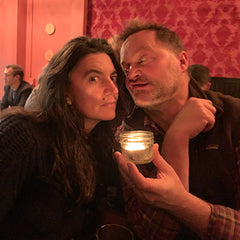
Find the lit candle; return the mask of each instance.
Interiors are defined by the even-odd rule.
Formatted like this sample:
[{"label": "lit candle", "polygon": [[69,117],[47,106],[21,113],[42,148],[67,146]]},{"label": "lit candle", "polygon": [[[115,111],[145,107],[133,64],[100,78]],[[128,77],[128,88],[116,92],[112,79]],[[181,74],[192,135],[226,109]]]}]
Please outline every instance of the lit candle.
[{"label": "lit candle", "polygon": [[153,137],[153,133],[148,131],[126,131],[120,134],[120,141],[122,153],[126,160],[134,162],[136,164],[144,164],[148,163],[152,161],[152,153]]}]

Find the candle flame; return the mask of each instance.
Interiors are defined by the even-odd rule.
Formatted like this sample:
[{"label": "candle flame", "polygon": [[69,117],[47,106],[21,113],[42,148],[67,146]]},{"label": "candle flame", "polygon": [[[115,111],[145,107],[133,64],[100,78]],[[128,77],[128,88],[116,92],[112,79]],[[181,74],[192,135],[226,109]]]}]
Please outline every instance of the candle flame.
[{"label": "candle flame", "polygon": [[147,148],[145,146],[144,143],[138,142],[128,142],[126,146],[125,145],[125,149],[130,151],[139,150],[143,150]]}]

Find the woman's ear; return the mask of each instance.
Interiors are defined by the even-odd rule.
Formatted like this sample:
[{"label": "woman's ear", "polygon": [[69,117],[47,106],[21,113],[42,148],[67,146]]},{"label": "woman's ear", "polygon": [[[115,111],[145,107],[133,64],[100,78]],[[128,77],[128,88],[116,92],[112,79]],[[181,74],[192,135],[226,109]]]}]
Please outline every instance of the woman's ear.
[{"label": "woman's ear", "polygon": [[66,101],[68,105],[72,105],[72,102],[70,98],[68,97],[66,97]]},{"label": "woman's ear", "polygon": [[179,53],[177,57],[179,60],[180,64],[180,68],[184,71],[186,71],[188,69],[189,63],[188,56],[186,52],[184,51],[183,51]]}]

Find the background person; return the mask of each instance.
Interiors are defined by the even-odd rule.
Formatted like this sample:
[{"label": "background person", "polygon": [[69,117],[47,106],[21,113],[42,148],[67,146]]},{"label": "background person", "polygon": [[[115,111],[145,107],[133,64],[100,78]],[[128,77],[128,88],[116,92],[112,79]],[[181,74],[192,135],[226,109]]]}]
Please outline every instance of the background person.
[{"label": "background person", "polygon": [[24,75],[24,71],[22,67],[16,64],[9,64],[11,65],[6,65],[4,72],[4,78],[5,82],[4,91],[4,95],[1,101],[1,105],[0,106],[1,110],[2,110],[9,107],[10,106],[21,106],[23,107],[26,101],[32,90],[32,88],[30,84],[23,80]]},{"label": "background person", "polygon": [[41,111],[30,112],[23,109],[10,109],[1,115],[0,128],[0,218],[0,235],[2,239],[95,239],[95,232],[101,220],[101,210],[108,207],[114,210],[121,210],[121,192],[118,186],[118,173],[116,164],[112,160],[112,130],[119,93],[117,85],[121,88],[121,83],[124,76],[120,66],[117,62],[113,51],[106,41],[102,39],[89,39],[85,37],[79,37],[68,41],[52,58],[42,76],[38,96]]},{"label": "background person", "polygon": [[190,77],[191,78],[195,79],[203,91],[204,90],[210,90],[211,85],[211,81],[210,70],[206,66],[199,64],[193,64],[195,65],[190,65],[187,70]]},{"label": "background person", "polygon": [[120,53],[120,61],[126,75],[125,84],[136,106],[131,115],[118,130],[117,134],[123,130],[148,130],[154,133],[155,142],[159,144],[159,151],[169,165],[164,164],[159,155],[155,154],[154,164],[137,166],[146,178],[144,178],[132,164],[126,164],[123,160],[120,153],[116,153],[122,175],[125,179],[124,192],[127,213],[140,239],[156,240],[165,239],[222,239],[240,239],[240,214],[239,210],[240,200],[239,155],[240,143],[240,100],[235,98],[211,91],[202,91],[194,79],[190,79],[187,72],[188,66],[188,56],[181,41],[176,33],[164,26],[153,23],[142,23],[138,21],[132,21],[123,31],[119,39],[123,42]]},{"label": "background person", "polygon": [[46,69],[47,65],[45,65],[42,69],[42,70],[38,77],[38,85],[35,87],[33,89],[31,93],[28,97],[25,103],[24,108],[28,110],[34,111],[38,111],[42,110],[40,108],[40,104],[37,97],[38,96],[39,86],[41,82],[41,78],[45,75],[43,74]]}]

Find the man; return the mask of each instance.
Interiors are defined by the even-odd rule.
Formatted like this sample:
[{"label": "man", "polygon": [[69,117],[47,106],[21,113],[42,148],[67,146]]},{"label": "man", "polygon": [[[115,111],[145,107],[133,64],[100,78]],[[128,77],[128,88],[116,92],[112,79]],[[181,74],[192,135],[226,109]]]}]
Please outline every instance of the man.
[{"label": "man", "polygon": [[191,81],[187,72],[188,66],[188,57],[178,36],[173,32],[164,26],[150,23],[144,24],[133,20],[125,29],[119,39],[123,42],[120,53],[120,60],[126,75],[126,86],[137,107],[132,114],[121,127],[125,130],[149,130],[153,132],[161,153],[167,163],[159,156],[157,145],[153,149],[153,165],[142,165],[137,167],[132,163],[127,163],[119,152],[115,153],[123,178],[128,185],[124,185],[125,202],[128,215],[140,239],[155,240],[188,239],[240,239],[240,214],[237,210],[240,203],[239,174],[240,146],[240,100],[214,92],[209,91],[203,92],[192,78]]},{"label": "man", "polygon": [[4,88],[4,95],[1,102],[1,110],[2,110],[9,107],[16,106],[21,106],[23,107],[26,101],[32,90],[32,88],[30,84],[23,80],[24,75],[24,71],[22,67],[16,64],[10,64],[5,67],[4,74],[5,85]]},{"label": "man", "polygon": [[202,90],[209,90],[211,86],[211,81],[210,70],[206,66],[199,64],[194,64],[188,67],[188,72],[189,76],[197,81],[200,86]]}]

